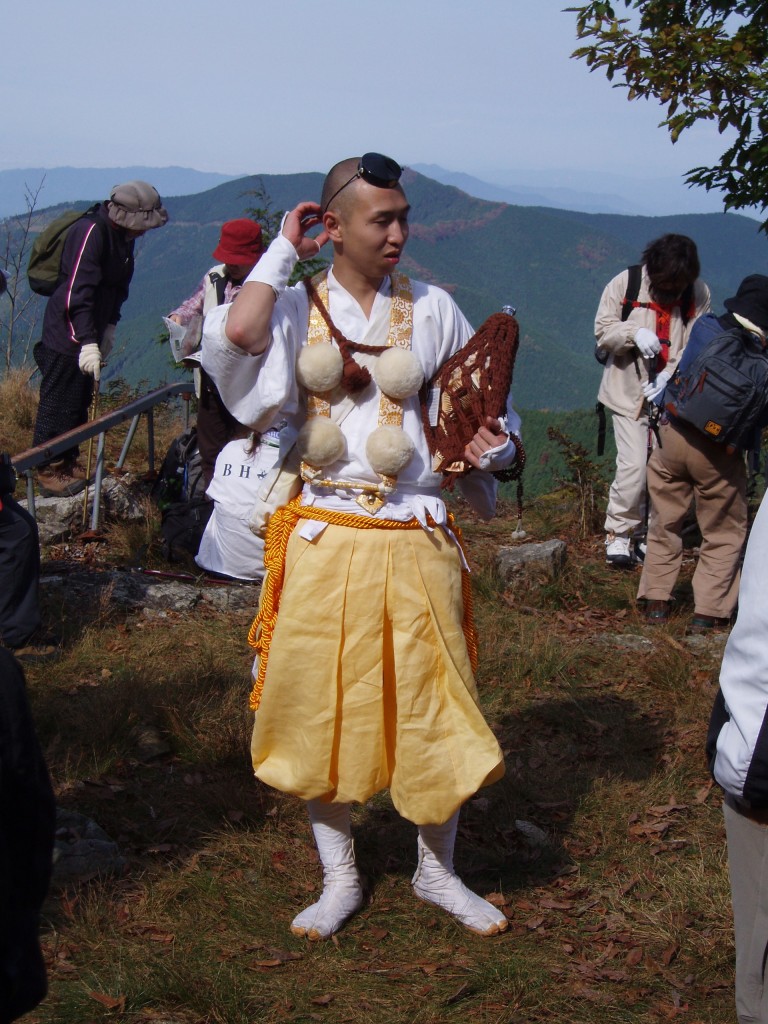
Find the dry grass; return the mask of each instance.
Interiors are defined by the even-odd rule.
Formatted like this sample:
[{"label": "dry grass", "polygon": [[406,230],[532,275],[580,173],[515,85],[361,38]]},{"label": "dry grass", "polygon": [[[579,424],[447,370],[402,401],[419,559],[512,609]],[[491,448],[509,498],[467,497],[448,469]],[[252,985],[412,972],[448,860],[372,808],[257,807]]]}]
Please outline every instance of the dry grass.
[{"label": "dry grass", "polygon": [[[290,919],[319,891],[320,870],[301,803],[254,782],[248,759],[249,716],[246,707],[251,654],[244,641],[251,612],[223,615],[205,609],[151,618],[126,612],[107,591],[93,607],[46,604],[46,621],[66,635],[60,660],[27,668],[32,705],[61,806],[92,816],[119,844],[128,873],[52,893],[45,908],[44,944],[50,973],[50,996],[28,1019],[31,1024],[84,1024],[116,1019],[127,1024],[239,1024],[323,1021],[362,1024],[462,1024],[683,1022],[714,1024],[733,1020],[731,921],[719,796],[709,783],[702,750],[720,650],[716,644],[697,654],[682,642],[686,610],[655,631],[642,622],[632,604],[638,576],[607,572],[599,539],[575,540],[568,505],[542,501],[525,516],[530,541],[559,535],[569,541],[569,565],[558,582],[510,593],[494,570],[494,553],[514,527],[510,508],[493,524],[476,523],[459,507],[474,564],[476,612],[483,642],[479,683],[482,705],[505,751],[507,775],[469,801],[462,815],[456,863],[467,883],[505,907],[511,930],[496,941],[473,937],[445,915],[413,900],[409,882],[415,863],[415,829],[397,817],[385,793],[354,812],[357,851],[370,899],[361,913],[330,943],[308,944],[289,934]],[[109,526],[107,544],[91,550],[90,562],[156,557],[157,519],[149,505],[145,524]],[[141,744],[148,729],[167,744],[169,753],[148,759]],[[621,646],[637,636],[651,640],[645,649]],[[176,428],[171,416],[158,444],[162,448]],[[540,829],[547,841],[533,839],[523,822]],[[46,555],[80,557],[73,547]]]},{"label": "dry grass", "polygon": [[4,376],[0,377],[0,407],[4,411],[0,421],[0,451],[15,454],[31,446],[38,401],[37,389],[30,385],[31,370],[27,369],[13,369]]}]

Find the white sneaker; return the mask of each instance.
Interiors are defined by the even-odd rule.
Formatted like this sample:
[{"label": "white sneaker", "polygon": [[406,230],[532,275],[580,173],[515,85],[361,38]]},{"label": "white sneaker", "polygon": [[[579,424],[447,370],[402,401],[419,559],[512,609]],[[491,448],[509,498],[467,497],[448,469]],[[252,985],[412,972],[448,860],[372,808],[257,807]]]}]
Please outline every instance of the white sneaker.
[{"label": "white sneaker", "polygon": [[609,534],[606,538],[606,559],[607,563],[615,567],[623,568],[630,567],[635,564],[635,557],[633,553],[630,537],[627,535],[618,536]]}]

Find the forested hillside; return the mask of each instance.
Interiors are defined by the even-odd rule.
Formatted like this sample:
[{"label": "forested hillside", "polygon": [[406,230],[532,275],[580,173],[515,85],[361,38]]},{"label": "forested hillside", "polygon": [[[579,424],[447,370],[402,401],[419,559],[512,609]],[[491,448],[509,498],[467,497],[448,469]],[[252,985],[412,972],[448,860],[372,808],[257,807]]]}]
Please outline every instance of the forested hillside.
[{"label": "forested hillside", "polygon": [[[592,407],[601,371],[592,357],[593,318],[602,288],[609,278],[638,257],[647,241],[670,230],[691,235],[699,246],[703,275],[711,287],[716,308],[734,291],[743,275],[764,270],[768,249],[755,221],[729,213],[657,218],[576,213],[539,207],[519,207],[477,199],[408,170],[402,178],[412,205],[411,234],[402,267],[407,272],[447,287],[475,325],[506,303],[516,305],[523,335],[515,377],[516,402],[523,409],[571,410]],[[107,374],[155,383],[178,373],[168,361],[168,349],[156,344],[162,316],[192,292],[210,263],[221,223],[261,204],[254,193],[262,184],[276,209],[289,208],[302,199],[319,197],[322,175],[306,174],[241,178],[199,194],[166,199],[171,219],[166,228],[151,232],[138,242],[136,272]],[[36,231],[61,209],[54,207],[35,216]]]}]

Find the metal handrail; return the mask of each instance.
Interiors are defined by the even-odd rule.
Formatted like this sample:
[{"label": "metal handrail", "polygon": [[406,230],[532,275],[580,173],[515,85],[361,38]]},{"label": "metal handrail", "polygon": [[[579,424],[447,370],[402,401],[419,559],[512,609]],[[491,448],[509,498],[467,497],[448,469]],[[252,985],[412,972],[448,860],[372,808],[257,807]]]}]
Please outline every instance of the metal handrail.
[{"label": "metal handrail", "polygon": [[18,475],[26,475],[27,504],[30,514],[35,517],[34,479],[32,470],[93,437],[98,437],[91,529],[96,531],[99,522],[104,464],[105,437],[108,430],[130,419],[131,423],[116,468],[122,468],[141,416],[146,414],[147,418],[149,473],[154,472],[154,425],[153,410],[156,405],[175,396],[182,396],[185,404],[185,429],[189,423],[189,405],[194,389],[192,383],[184,382],[165,385],[112,411],[103,414],[76,428],[58,436],[45,443],[12,456],[11,461]]}]

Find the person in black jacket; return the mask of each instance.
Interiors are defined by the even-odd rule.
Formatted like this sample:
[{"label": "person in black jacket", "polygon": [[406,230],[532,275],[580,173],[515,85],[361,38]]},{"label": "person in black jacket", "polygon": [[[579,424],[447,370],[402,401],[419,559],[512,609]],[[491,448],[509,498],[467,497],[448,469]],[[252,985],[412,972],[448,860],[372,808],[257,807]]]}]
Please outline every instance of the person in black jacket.
[{"label": "person in black jacket", "polygon": [[[62,255],[60,280],[46,307],[41,340],[35,345],[34,356],[41,373],[40,397],[33,442],[36,447],[86,422],[95,382],[99,380],[102,363],[111,349],[121,307],[127,297],[134,266],[134,241],[148,230],[164,225],[169,217],[155,188],[144,181],[131,181],[113,188],[109,200],[99,205],[96,211],[77,220],[68,231]],[[50,496],[73,495],[85,487],[87,473],[79,460],[77,446],[39,467],[37,483],[42,494]]]},{"label": "person in black jacket", "polygon": [[49,776],[35,731],[26,695],[23,672],[11,653],[0,647],[0,1024],[8,1024],[32,1009],[45,997],[47,989],[46,973],[39,938],[41,910],[50,883],[55,826],[55,803]]},{"label": "person in black jacket", "polygon": [[16,477],[8,455],[0,452],[0,645],[16,649],[24,646],[41,626],[41,619],[38,597],[38,587],[40,572],[40,551],[37,525],[30,513],[16,502],[13,496],[16,482]]}]

